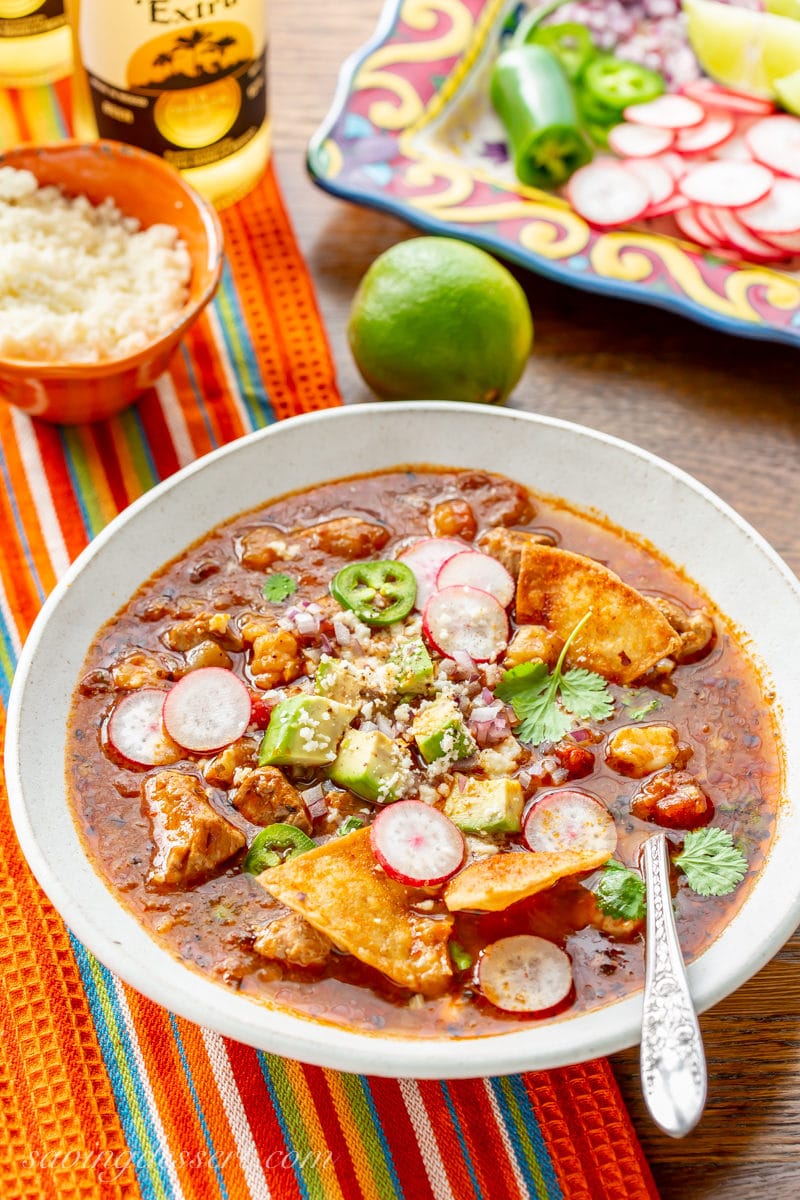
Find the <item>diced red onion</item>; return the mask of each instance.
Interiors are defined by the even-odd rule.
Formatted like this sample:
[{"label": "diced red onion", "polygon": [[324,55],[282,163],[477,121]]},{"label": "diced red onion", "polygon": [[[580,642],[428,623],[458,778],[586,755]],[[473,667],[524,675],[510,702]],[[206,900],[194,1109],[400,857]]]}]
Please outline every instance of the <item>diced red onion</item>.
[{"label": "diced red onion", "polygon": [[551,772],[551,777],[553,784],[557,786],[567,781],[569,777],[569,772],[566,768],[560,767]]},{"label": "diced red onion", "polygon": [[572,737],[574,741],[578,743],[591,740],[593,736],[591,729],[581,728],[572,732]]},{"label": "diced red onion", "polygon": [[320,785],[316,785],[305,790],[301,793],[304,801],[308,809],[309,814],[313,820],[325,815],[328,810],[323,789]]},{"label": "diced red onion", "polygon": [[333,627],[334,631],[334,635],[338,644],[342,646],[348,645],[352,639],[351,633],[347,626],[342,622],[338,620],[334,620]]},{"label": "diced red onion", "polygon": [[470,672],[476,670],[476,665],[474,659],[465,650],[457,650],[453,652],[453,659],[459,667],[463,670]]},{"label": "diced red onion", "polygon": [[481,694],[481,698],[484,704],[489,705],[493,704],[495,701],[495,697],[489,688],[483,687]]},{"label": "diced red onion", "polygon": [[387,736],[392,737],[395,731],[393,723],[384,714],[379,714],[376,718],[376,724],[378,729]]},{"label": "diced red onion", "polygon": [[305,636],[315,634],[319,629],[319,620],[317,616],[309,611],[298,612],[294,619],[294,623],[297,630],[300,634]]},{"label": "diced red onion", "polygon": [[492,705],[485,705],[474,708],[470,715],[470,721],[475,724],[481,724],[494,721],[497,717],[500,710],[500,703]]}]

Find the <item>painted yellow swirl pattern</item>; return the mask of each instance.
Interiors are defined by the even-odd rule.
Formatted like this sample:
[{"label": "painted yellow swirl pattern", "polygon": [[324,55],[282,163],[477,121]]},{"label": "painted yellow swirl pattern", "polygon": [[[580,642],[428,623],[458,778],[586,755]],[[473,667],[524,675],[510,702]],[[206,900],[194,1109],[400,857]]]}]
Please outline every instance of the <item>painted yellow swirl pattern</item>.
[{"label": "painted yellow swirl pattern", "polygon": [[774,307],[786,310],[800,306],[800,282],[780,273],[758,267],[744,267],[726,276],[722,295],[707,284],[697,266],[680,246],[661,237],[631,233],[610,233],[599,237],[590,254],[591,263],[598,275],[627,282],[645,282],[656,270],[654,259],[661,263],[690,300],[722,316],[761,323],[764,319],[752,305],[750,294],[754,287],[760,286],[765,289],[765,299]]},{"label": "painted yellow swirl pattern", "polygon": [[369,119],[379,128],[389,130],[403,129],[420,118],[423,112],[423,103],[413,86],[402,77],[386,69],[404,63],[430,62],[459,55],[467,44],[475,29],[471,15],[459,0],[407,0],[400,11],[400,19],[411,28],[424,32],[434,28],[440,16],[448,17],[450,26],[440,38],[410,43],[388,43],[377,50],[364,61],[354,80],[354,89],[358,91],[373,88],[388,91],[397,101],[384,100],[374,101],[369,110]]}]

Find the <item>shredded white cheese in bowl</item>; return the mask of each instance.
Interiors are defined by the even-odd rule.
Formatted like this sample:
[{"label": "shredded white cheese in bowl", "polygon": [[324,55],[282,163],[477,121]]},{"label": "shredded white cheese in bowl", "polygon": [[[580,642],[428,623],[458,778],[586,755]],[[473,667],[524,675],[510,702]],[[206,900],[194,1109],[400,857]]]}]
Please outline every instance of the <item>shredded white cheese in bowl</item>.
[{"label": "shredded white cheese in bowl", "polygon": [[136,353],[164,333],[177,321],[188,300],[191,263],[189,252],[176,227],[157,223],[143,230],[138,220],[124,214],[110,197],[94,206],[85,195],[68,196],[56,186],[40,186],[32,172],[5,166],[0,167],[0,357],[47,363],[92,363]]}]

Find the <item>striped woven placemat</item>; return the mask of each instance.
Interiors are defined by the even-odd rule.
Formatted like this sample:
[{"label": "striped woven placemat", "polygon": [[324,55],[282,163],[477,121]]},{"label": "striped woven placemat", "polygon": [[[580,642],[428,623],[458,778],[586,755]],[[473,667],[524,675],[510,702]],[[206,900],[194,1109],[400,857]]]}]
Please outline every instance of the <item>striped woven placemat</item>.
[{"label": "striped woven placemat", "polygon": [[[19,851],[4,803],[0,809],[0,1190],[3,1200],[132,1200],[136,1198],[335,1200],[558,1198],[573,1200],[650,1200],[658,1196],[607,1062],[597,1061],[560,1070],[495,1079],[440,1082],[391,1081],[326,1071],[256,1051],[170,1014],[121,983],[70,935],[35,883]],[[113,420],[85,427],[53,428],[0,405],[0,533],[0,667],[5,701],[22,642],[48,592],[76,554],[115,514],[158,480],[210,449],[280,418],[340,403],[334,370],[309,279],[271,170],[249,198],[222,215],[229,259],[218,296],[183,343],[169,373],[134,407]],[[0,94],[0,138],[5,146],[23,140],[46,141],[67,133],[68,95],[60,88]]]}]

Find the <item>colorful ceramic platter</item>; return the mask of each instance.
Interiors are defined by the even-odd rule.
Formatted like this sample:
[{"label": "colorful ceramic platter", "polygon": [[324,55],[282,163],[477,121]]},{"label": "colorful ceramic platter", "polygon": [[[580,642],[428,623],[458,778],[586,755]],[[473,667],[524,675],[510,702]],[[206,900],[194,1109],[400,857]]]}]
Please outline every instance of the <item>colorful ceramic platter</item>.
[{"label": "colorful ceramic platter", "polygon": [[430,233],[460,236],[536,272],[580,288],[668,309],[728,333],[795,344],[800,342],[800,272],[729,260],[651,226],[607,232],[592,229],[561,197],[518,184],[507,158],[503,130],[488,101],[488,78],[504,38],[526,9],[512,0],[389,0],[373,38],[344,64],[333,106],[309,145],[309,170],[319,186],[340,197],[394,213]]}]

